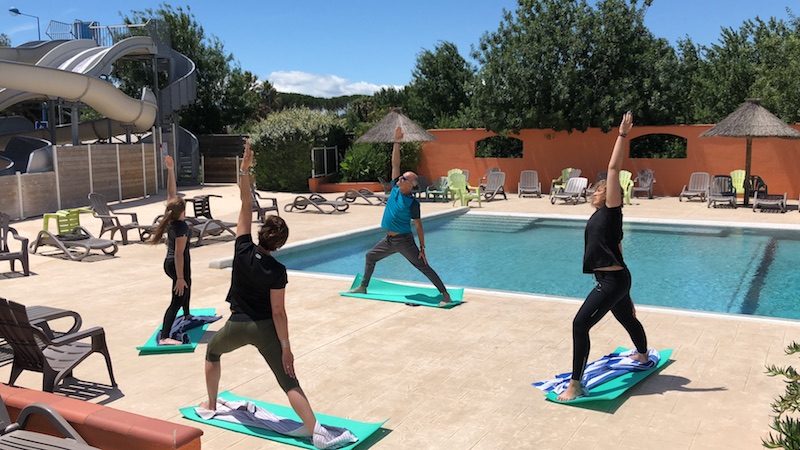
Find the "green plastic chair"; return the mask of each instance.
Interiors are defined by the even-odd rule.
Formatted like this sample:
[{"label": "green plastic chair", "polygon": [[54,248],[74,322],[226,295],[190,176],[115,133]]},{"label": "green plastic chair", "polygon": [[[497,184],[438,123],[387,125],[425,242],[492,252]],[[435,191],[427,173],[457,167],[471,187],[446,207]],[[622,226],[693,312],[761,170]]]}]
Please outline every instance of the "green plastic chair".
[{"label": "green plastic chair", "polygon": [[75,228],[81,226],[80,221],[79,214],[84,213],[92,214],[93,210],[82,208],[74,208],[70,209],[60,210],[54,213],[47,213],[43,215],[43,229],[49,231],[49,222],[51,219],[56,221],[57,234],[62,235],[71,234]]},{"label": "green plastic chair", "polygon": [[573,168],[564,168],[560,177],[552,180],[551,183],[551,189],[550,191],[551,195],[557,191],[565,189],[566,182],[569,178]]},{"label": "green plastic chair", "polygon": [[462,206],[468,206],[469,201],[476,199],[478,200],[478,206],[481,207],[481,197],[480,188],[475,188],[475,192],[471,192],[466,182],[466,179],[463,173],[458,172],[454,172],[449,176],[450,184],[450,189],[454,196],[454,201],[453,206],[460,201]]},{"label": "green plastic chair", "polygon": [[624,203],[630,205],[631,203],[631,195],[633,186],[632,173],[626,170],[621,170],[619,174],[620,185],[623,191],[623,197]]},{"label": "green plastic chair", "polygon": [[732,181],[735,193],[735,195],[744,195],[745,170],[738,169],[740,170],[735,170],[730,172],[730,174]]},{"label": "green plastic chair", "polygon": [[441,177],[432,184],[427,187],[426,192],[426,199],[431,199],[436,202],[440,196],[445,203],[449,200],[449,187],[450,183],[448,177]]}]

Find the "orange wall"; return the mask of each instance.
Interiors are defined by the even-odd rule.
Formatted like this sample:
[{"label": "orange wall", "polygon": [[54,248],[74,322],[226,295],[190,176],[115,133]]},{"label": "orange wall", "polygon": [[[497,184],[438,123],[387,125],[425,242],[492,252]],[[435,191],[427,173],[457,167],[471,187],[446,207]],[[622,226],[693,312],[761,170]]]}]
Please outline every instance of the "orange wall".
[{"label": "orange wall", "polygon": [[[489,167],[499,167],[506,175],[506,191],[516,192],[521,170],[537,169],[543,192],[549,192],[550,180],[560,176],[563,168],[572,167],[581,169],[583,175],[593,182],[598,172],[606,170],[611,151],[617,135],[616,129],[606,134],[597,129],[590,129],[585,132],[572,132],[534,129],[522,130],[518,136],[523,142],[523,158],[475,158],[475,148],[478,141],[497,134],[480,129],[449,130],[429,130],[437,140],[423,144],[423,154],[418,171],[432,180],[445,175],[450,168],[470,169],[470,184],[476,184]],[[687,157],[683,159],[630,159],[627,148],[623,168],[635,174],[639,169],[654,169],[657,182],[654,186],[654,194],[660,196],[677,196],[693,172],[707,172],[711,174],[729,174],[732,170],[745,169],[746,138],[699,138],[711,125],[677,125],[673,126],[636,126],[629,135],[629,139],[648,134],[673,134],[687,139]],[[769,139],[753,138],[751,172],[762,177],[767,184],[770,193],[788,193],[790,198],[797,198],[800,193],[800,140]],[[800,130],[800,124],[793,128]]]}]

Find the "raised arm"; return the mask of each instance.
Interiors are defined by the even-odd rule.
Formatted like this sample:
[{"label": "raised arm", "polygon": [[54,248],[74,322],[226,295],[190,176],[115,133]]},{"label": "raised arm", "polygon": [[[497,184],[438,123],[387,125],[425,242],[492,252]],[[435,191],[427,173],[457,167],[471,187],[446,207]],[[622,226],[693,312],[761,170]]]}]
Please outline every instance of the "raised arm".
[{"label": "raised arm", "polygon": [[619,174],[622,168],[622,164],[624,156],[625,144],[627,136],[633,125],[633,117],[632,112],[628,111],[623,117],[619,129],[619,134],[617,138],[609,161],[608,168],[606,192],[606,206],[610,208],[622,205],[622,197],[619,179]]},{"label": "raised arm", "polygon": [[177,188],[175,175],[174,168],[174,162],[173,158],[169,155],[165,156],[164,164],[166,169],[168,173],[167,190],[168,196],[167,200],[177,197]]},{"label": "raised arm", "polygon": [[252,222],[252,204],[251,181],[250,170],[253,160],[253,153],[248,143],[246,146],[240,167],[239,180],[239,185],[241,205],[237,225],[237,231],[236,236],[247,235],[251,234]]},{"label": "raised arm", "polygon": [[403,133],[402,128],[398,126],[395,131],[393,147],[392,152],[392,179],[395,180],[401,176],[400,168],[401,162],[400,151],[401,141],[403,137]]}]

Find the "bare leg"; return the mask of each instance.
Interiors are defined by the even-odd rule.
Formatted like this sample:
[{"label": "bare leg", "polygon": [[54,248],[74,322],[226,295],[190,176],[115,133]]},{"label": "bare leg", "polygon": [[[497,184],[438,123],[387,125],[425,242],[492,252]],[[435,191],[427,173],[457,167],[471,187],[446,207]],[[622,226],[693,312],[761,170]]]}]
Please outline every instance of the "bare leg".
[{"label": "bare leg", "polygon": [[557,401],[567,401],[572,400],[582,395],[583,395],[583,389],[580,381],[574,380],[570,380],[568,388],[557,397]]},{"label": "bare leg", "polygon": [[316,419],[310,404],[304,393],[300,387],[289,390],[286,394],[293,409],[301,419],[308,430],[313,434],[316,423]]},{"label": "bare leg", "polygon": [[165,339],[160,339],[158,342],[159,345],[181,345],[184,343],[183,342],[170,338],[163,338]]},{"label": "bare leg", "polygon": [[221,362],[215,362],[205,361],[205,371],[206,383],[208,398],[207,402],[201,402],[200,407],[206,409],[214,411],[216,410],[216,404],[219,384],[221,377]]}]

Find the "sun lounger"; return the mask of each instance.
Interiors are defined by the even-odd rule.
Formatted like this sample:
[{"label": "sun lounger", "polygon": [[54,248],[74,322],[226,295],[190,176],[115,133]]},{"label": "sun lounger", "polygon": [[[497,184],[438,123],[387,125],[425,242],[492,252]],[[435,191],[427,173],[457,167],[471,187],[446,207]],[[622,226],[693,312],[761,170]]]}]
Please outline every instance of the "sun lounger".
[{"label": "sun lounger", "polygon": [[[99,193],[91,192],[88,197],[90,201],[94,217],[99,218],[102,222],[99,236],[101,239],[104,233],[110,231],[110,237],[113,241],[116,232],[119,231],[121,235],[123,245],[128,245],[128,240],[127,234],[129,230],[136,230],[139,235],[139,240],[143,241],[142,231],[149,227],[139,225],[137,213],[129,213],[115,212],[109,207],[105,198]],[[124,215],[130,216],[130,221],[127,223],[122,223],[119,217]]]},{"label": "sun lounger", "polygon": [[353,189],[348,190],[345,194],[337,198],[336,201],[343,201],[349,203],[354,203],[360,199],[364,200],[369,205],[379,206],[385,204],[388,199],[388,194],[377,194],[369,189],[365,188],[361,188],[357,190]]},{"label": "sun lounger", "polygon": [[762,208],[766,206],[780,209],[781,213],[786,213],[786,205],[787,193],[781,194],[761,194],[756,192],[753,202],[753,211],[755,212],[757,208]]},{"label": "sun lounger", "polygon": [[716,208],[718,203],[729,204],[732,208],[736,208],[736,192],[731,177],[726,175],[715,175],[711,182],[709,190],[707,208],[713,206]]},{"label": "sun lounger", "polygon": [[308,196],[301,195],[296,197],[293,202],[284,206],[285,212],[304,211],[310,206],[314,208],[317,212],[329,214],[336,212],[345,212],[349,207],[349,203],[345,201],[335,200],[328,200],[321,195],[316,193]]},{"label": "sun lounger", "polygon": [[567,179],[566,187],[562,190],[551,195],[551,204],[555,204],[557,199],[561,199],[567,202],[571,201],[576,205],[581,197],[586,201],[585,192],[588,183],[588,179],[583,177],[575,177]]},{"label": "sun lounger", "polygon": [[525,170],[521,172],[519,184],[518,185],[518,193],[519,197],[522,197],[536,195],[539,199],[541,196],[541,183],[538,178],[538,172],[535,170]]},{"label": "sun lounger", "polygon": [[41,230],[34,241],[30,245],[30,252],[35,254],[39,246],[47,245],[55,247],[60,250],[70,259],[76,261],[80,261],[90,254],[91,250],[100,250],[107,255],[113,255],[119,250],[117,245],[113,240],[95,238],[88,230],[81,226],[74,228],[73,233],[67,234],[54,234],[47,230]]},{"label": "sun lounger", "polygon": [[684,186],[679,196],[679,202],[684,198],[691,199],[695,197],[699,197],[701,201],[706,201],[709,194],[710,175],[705,172],[693,172],[690,177],[689,184],[685,185]]},{"label": "sun lounger", "polygon": [[504,189],[506,174],[503,172],[497,171],[493,171],[487,173],[485,186],[480,186],[486,201],[493,201],[497,195],[502,195],[503,199],[507,199]]}]

